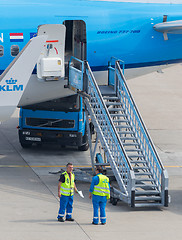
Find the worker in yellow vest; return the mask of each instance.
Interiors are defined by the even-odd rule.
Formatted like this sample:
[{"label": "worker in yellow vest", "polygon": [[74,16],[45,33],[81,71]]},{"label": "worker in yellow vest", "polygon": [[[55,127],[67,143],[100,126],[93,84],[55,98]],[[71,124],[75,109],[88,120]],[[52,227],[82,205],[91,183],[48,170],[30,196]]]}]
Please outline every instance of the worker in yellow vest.
[{"label": "worker in yellow vest", "polygon": [[78,192],[78,191],[75,184],[75,175],[72,173],[73,169],[73,165],[72,163],[68,163],[66,166],[66,171],[62,173],[59,180],[58,189],[58,196],[60,199],[60,206],[58,214],[58,221],[63,222],[64,222],[64,220],[63,218],[65,214],[65,210],[66,212],[66,221],[74,221],[74,219],[72,218],[73,202],[74,189],[77,194]]},{"label": "worker in yellow vest", "polygon": [[93,220],[92,224],[98,225],[99,221],[99,215],[98,213],[100,207],[100,221],[102,225],[106,224],[106,216],[105,209],[107,201],[110,197],[110,191],[109,178],[106,176],[102,174],[102,169],[99,165],[95,170],[96,176],[95,175],[92,179],[92,181],[89,192],[89,198],[92,199],[94,213],[93,214]]}]

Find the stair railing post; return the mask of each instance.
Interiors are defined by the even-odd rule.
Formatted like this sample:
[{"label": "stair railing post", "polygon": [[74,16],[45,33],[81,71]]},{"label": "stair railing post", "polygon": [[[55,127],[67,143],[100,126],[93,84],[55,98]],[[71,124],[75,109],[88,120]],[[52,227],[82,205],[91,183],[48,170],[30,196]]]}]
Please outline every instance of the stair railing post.
[{"label": "stair railing post", "polygon": [[118,79],[116,71],[116,65],[118,61],[115,61],[115,82],[114,89],[116,93],[116,96],[118,96]]},{"label": "stair railing post", "polygon": [[108,85],[110,85],[110,73],[111,61],[108,61]]},{"label": "stair railing post", "polygon": [[164,169],[162,172],[161,181],[162,193],[162,197],[161,195],[162,199],[162,202],[165,207],[168,207],[169,200],[168,191],[168,174],[166,170]]},{"label": "stair railing post", "polygon": [[135,205],[135,175],[133,170],[130,170],[130,174],[129,175],[130,181],[127,182],[129,182],[128,187],[128,192],[130,196],[129,199],[132,201],[129,203],[134,209]]},{"label": "stair railing post", "polygon": [[87,61],[85,60],[83,64],[83,71],[82,69],[83,73],[83,92],[84,90],[87,94],[88,92],[88,77],[86,72],[87,66]]},{"label": "stair railing post", "polygon": [[94,155],[92,149],[92,140],[91,133],[89,125],[89,120],[88,111],[86,108],[86,123],[88,135],[89,146],[91,159],[92,168],[93,174],[95,169],[94,164]]}]

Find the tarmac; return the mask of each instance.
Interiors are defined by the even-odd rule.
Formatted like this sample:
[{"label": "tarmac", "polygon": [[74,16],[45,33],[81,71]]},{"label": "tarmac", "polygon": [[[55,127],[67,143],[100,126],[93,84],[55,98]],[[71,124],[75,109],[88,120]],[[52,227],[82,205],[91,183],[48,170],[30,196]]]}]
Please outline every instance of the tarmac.
[{"label": "tarmac", "polygon": [[94,240],[98,239],[145,240],[151,240],[155,239],[160,240],[176,240],[181,239],[182,232],[181,228],[182,222],[182,117],[182,89],[181,85],[182,65],[179,64],[154,73],[128,80],[129,86],[162,161],[168,172],[169,176],[169,193],[171,197],[171,202],[168,208],[147,208],[133,209],[121,202],[114,206],[108,202],[106,209],[107,215],[107,224],[95,226],[91,224],[92,220],[92,204],[88,197],[90,183],[76,182],[78,189],[83,191],[84,199],[75,194],[74,199],[74,207],[73,216],[76,221],[62,223],[57,221],[57,214],[59,207],[59,200],[57,196],[57,189],[59,174],[50,174],[50,172],[57,172],[64,167],[67,162],[72,162],[75,167],[80,166],[91,166],[90,152],[81,152],[74,148],[62,148],[55,146],[32,147],[31,149],[22,149],[18,140],[18,135],[16,127],[18,124],[18,112],[17,110],[10,120],[3,122],[0,126],[0,240],[50,240],[64,239],[85,240],[90,239]]}]

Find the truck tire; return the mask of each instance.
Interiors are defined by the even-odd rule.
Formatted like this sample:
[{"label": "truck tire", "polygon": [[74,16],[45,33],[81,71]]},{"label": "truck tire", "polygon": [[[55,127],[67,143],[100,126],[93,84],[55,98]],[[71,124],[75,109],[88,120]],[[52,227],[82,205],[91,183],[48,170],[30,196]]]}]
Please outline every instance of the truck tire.
[{"label": "truck tire", "polygon": [[86,144],[78,147],[78,150],[83,151],[87,151],[89,147],[89,144],[87,142]]},{"label": "truck tire", "polygon": [[118,201],[116,198],[113,198],[112,203],[112,205],[116,206]]},{"label": "truck tire", "polygon": [[78,145],[78,150],[83,151],[87,151],[89,147],[88,140],[88,134],[86,128],[85,130],[85,134],[82,138],[82,141],[83,145],[79,146]]},{"label": "truck tire", "polygon": [[112,203],[113,203],[113,197],[110,197],[110,198],[109,202]]},{"label": "truck tire", "polygon": [[89,147],[88,140],[88,135],[86,125],[85,127],[85,134],[82,138],[82,144],[84,144],[80,146],[79,145],[78,150],[83,151],[87,151]]}]

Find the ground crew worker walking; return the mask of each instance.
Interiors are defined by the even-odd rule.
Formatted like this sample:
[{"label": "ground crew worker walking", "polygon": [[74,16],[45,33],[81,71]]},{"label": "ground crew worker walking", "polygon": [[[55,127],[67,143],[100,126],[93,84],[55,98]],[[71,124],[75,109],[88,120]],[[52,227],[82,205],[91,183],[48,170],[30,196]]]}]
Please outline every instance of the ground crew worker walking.
[{"label": "ground crew worker walking", "polygon": [[75,175],[72,173],[73,169],[73,165],[72,163],[68,163],[66,166],[66,171],[62,173],[59,180],[58,189],[58,196],[60,199],[60,206],[58,214],[58,221],[63,222],[64,222],[64,220],[63,218],[65,214],[65,209],[66,211],[66,221],[74,221],[74,219],[72,217],[73,204],[73,200],[74,190],[78,193],[78,191],[75,184]]},{"label": "ground crew worker walking", "polygon": [[97,175],[92,178],[92,182],[90,187],[89,198],[92,199],[94,213],[93,214],[93,220],[92,224],[98,225],[99,221],[99,217],[98,212],[100,207],[100,220],[102,225],[106,224],[106,216],[105,209],[107,201],[110,197],[110,191],[109,178],[106,176],[102,174],[102,169],[101,167],[97,167],[95,171],[96,174]]}]

